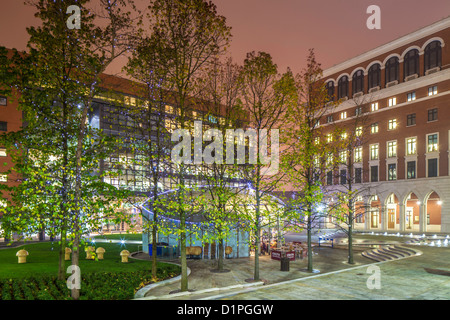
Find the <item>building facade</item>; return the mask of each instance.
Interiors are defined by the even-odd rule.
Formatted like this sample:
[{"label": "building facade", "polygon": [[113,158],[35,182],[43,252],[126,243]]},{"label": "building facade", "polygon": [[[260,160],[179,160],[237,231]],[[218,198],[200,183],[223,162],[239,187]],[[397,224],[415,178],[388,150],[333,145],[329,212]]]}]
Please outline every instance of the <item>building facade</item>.
[{"label": "building facade", "polygon": [[[450,47],[450,18],[447,18],[334,66],[324,71],[323,75],[331,100],[340,103],[320,120],[320,125],[327,131],[336,126],[355,131],[355,136],[361,136],[361,142],[352,153],[353,171],[350,175],[344,168],[335,168],[324,182],[328,191],[344,191],[345,177],[352,176],[355,189],[364,190],[356,203],[365,208],[353,225],[358,230],[409,232],[450,232]],[[360,117],[365,117],[364,125],[355,124]]]}]

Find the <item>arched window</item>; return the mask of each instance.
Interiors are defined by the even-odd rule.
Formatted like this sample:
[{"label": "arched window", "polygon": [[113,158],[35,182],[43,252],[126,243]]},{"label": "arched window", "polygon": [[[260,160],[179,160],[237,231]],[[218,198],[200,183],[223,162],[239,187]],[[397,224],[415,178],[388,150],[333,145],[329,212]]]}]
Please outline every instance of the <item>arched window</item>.
[{"label": "arched window", "polygon": [[346,76],[344,76],[340,78],[338,84],[338,99],[340,99],[348,96],[348,77]]},{"label": "arched window", "polygon": [[408,51],[404,58],[404,75],[405,79],[407,77],[415,74],[419,74],[419,52],[416,48],[412,50]]},{"label": "arched window", "polygon": [[380,83],[381,77],[381,68],[379,64],[375,64],[371,66],[368,72],[368,87],[369,91],[370,89],[381,85]]},{"label": "arched window", "polygon": [[386,62],[385,69],[385,78],[386,82],[384,83],[388,84],[390,82],[398,80],[399,66],[399,59],[396,57],[392,57]]},{"label": "arched window", "polygon": [[358,71],[354,73],[352,80],[352,92],[353,94],[364,91],[364,74],[363,70],[358,70]]},{"label": "arched window", "polygon": [[441,43],[438,41],[434,41],[427,45],[425,49],[424,60],[424,72],[425,72],[430,69],[441,66]]},{"label": "arched window", "polygon": [[334,101],[334,83],[333,81],[329,81],[328,83],[327,81],[327,89],[329,100],[330,101]]}]

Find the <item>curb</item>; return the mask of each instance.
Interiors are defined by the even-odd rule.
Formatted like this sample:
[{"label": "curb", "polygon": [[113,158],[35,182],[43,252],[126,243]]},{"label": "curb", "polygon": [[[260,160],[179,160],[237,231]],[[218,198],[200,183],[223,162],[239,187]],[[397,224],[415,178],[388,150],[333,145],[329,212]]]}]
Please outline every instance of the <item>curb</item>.
[{"label": "curb", "polygon": [[258,282],[247,284],[242,284],[225,287],[214,288],[210,288],[197,291],[195,291],[189,292],[191,291],[177,293],[161,296],[150,296],[139,298],[135,298],[135,300],[160,300],[169,299],[175,297],[186,296],[190,296],[205,293],[225,291],[236,289],[243,289],[262,286],[264,285],[264,282],[260,281],[262,282]]}]

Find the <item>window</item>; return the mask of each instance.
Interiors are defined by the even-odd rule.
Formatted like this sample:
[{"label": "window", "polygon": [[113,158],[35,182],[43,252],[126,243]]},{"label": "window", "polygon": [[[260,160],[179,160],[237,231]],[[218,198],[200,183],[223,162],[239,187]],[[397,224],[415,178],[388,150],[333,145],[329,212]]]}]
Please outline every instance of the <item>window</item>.
[{"label": "window", "polygon": [[427,151],[430,152],[438,151],[438,134],[430,134],[429,136],[428,134],[427,145]]},{"label": "window", "polygon": [[345,169],[341,170],[340,171],[340,184],[342,185],[346,184],[347,180],[347,176],[346,171]]},{"label": "window", "polygon": [[333,141],[333,135],[330,133],[331,134],[327,134],[327,142],[329,143]]},{"label": "window", "polygon": [[362,168],[355,168],[355,183],[362,183]]},{"label": "window", "polygon": [[7,174],[0,174],[0,182],[7,182]]},{"label": "window", "polygon": [[362,160],[362,147],[356,147],[354,151],[354,162],[361,162]]},{"label": "window", "polygon": [[399,61],[398,57],[392,57],[386,62],[385,69],[385,76],[386,84],[393,81],[397,81],[398,80],[399,66]]},{"label": "window", "polygon": [[437,177],[438,175],[438,163],[436,158],[432,159],[428,159],[428,177]]},{"label": "window", "polygon": [[428,110],[428,119],[429,123],[431,121],[436,121],[438,118],[438,110],[439,109],[436,108]]},{"label": "window", "polygon": [[352,82],[352,92],[353,94],[364,91],[364,72],[363,70],[359,70],[353,75]]},{"label": "window", "polygon": [[378,86],[380,86],[381,72],[381,67],[379,64],[375,64],[371,66],[368,72],[368,88],[369,90]]},{"label": "window", "polygon": [[416,177],[416,162],[414,161],[410,161],[408,162],[407,163],[407,179],[415,179]]},{"label": "window", "polygon": [[376,102],[377,103],[372,103],[371,106],[371,111],[374,112],[372,111],[377,111],[378,109],[378,103]]},{"label": "window", "polygon": [[347,139],[348,135],[347,132],[343,132],[341,135],[342,140],[343,140]]},{"label": "window", "polygon": [[407,138],[406,143],[407,148],[406,153],[408,155],[415,155],[416,153],[416,139],[415,137],[413,138]]},{"label": "window", "polygon": [[412,75],[417,74],[419,74],[419,50],[415,49],[408,51],[404,58],[404,76],[405,78]]},{"label": "window", "polygon": [[328,171],[330,172],[327,172],[327,185],[332,185],[333,183],[333,175],[332,171]]},{"label": "window", "polygon": [[373,123],[371,126],[371,133],[373,134],[378,133],[378,123]]},{"label": "window", "polygon": [[397,155],[397,141],[389,141],[387,147],[388,145],[388,158],[396,157]]},{"label": "window", "polygon": [[6,157],[7,156],[6,149],[4,148],[0,148],[0,157]]},{"label": "window", "polygon": [[388,120],[388,130],[392,130],[396,129],[397,125],[397,123],[396,119],[392,119]]},{"label": "window", "polygon": [[334,116],[330,115],[328,116],[327,117],[327,123],[329,123],[333,122],[333,117]]},{"label": "window", "polygon": [[362,134],[363,129],[362,131],[363,128],[360,126],[356,128],[355,132],[356,136],[361,136]]},{"label": "window", "polygon": [[388,181],[392,181],[397,179],[396,168],[396,164],[388,164]]},{"label": "window", "polygon": [[344,76],[340,78],[338,82],[338,99],[340,99],[344,98],[348,96],[348,77],[346,76]]},{"label": "window", "polygon": [[7,97],[1,96],[0,97],[0,106],[7,106]]},{"label": "window", "polygon": [[327,167],[331,166],[333,164],[333,160],[334,158],[332,153],[329,153],[327,157],[326,164]]},{"label": "window", "polygon": [[441,43],[438,41],[434,41],[427,45],[425,49],[424,54],[424,72],[425,72],[436,67],[440,67],[441,65]]},{"label": "window", "polygon": [[329,101],[334,101],[334,83],[333,81],[329,81],[327,84],[327,89]]},{"label": "window", "polygon": [[415,92],[410,92],[412,93],[408,93],[407,96],[407,100],[408,102],[416,100],[416,96]]},{"label": "window", "polygon": [[375,144],[370,146],[370,160],[378,160],[379,154],[379,148],[378,144]]},{"label": "window", "polygon": [[359,116],[363,114],[362,109],[362,107],[357,107],[355,110],[355,116]]},{"label": "window", "polygon": [[378,166],[371,166],[370,168],[371,178],[371,182],[377,182],[378,180]]},{"label": "window", "polygon": [[388,105],[391,106],[395,106],[397,101],[396,100],[395,96],[394,98],[390,98],[388,101]]},{"label": "window", "polygon": [[319,145],[320,143],[320,138],[319,137],[315,137],[314,142],[315,145]]},{"label": "window", "polygon": [[339,156],[340,162],[344,164],[348,163],[347,162],[347,151],[345,150],[341,151],[340,150]]},{"label": "window", "polygon": [[347,117],[347,112],[343,111],[345,112],[341,112],[341,117],[340,115],[341,119],[346,119]]},{"label": "window", "polygon": [[437,86],[431,86],[433,87],[429,87],[428,90],[428,96],[436,95],[438,93],[437,88]]},{"label": "window", "polygon": [[0,121],[0,131],[7,131],[7,122]]},{"label": "window", "polygon": [[416,124],[416,114],[414,113],[415,114],[411,114],[407,115],[407,126],[411,126]]}]

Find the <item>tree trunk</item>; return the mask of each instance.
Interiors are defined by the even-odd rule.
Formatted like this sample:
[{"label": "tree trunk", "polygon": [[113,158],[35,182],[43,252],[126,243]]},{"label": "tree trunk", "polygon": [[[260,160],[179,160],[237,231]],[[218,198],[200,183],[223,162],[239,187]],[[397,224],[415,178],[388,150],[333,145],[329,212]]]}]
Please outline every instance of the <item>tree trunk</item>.
[{"label": "tree trunk", "polygon": [[307,230],[307,235],[308,253],[308,263],[307,270],[310,272],[314,271],[313,270],[313,263],[312,246],[311,239],[312,241],[311,228],[311,216],[308,217]]},{"label": "tree trunk", "polygon": [[66,237],[66,232],[64,228],[61,233],[61,238],[59,250],[59,256],[58,275],[58,280],[64,280],[65,278],[65,257]]},{"label": "tree trunk", "polygon": [[218,271],[223,271],[224,269],[224,250],[223,239],[220,239],[219,244],[219,250],[218,267]]},{"label": "tree trunk", "polygon": [[354,264],[353,249],[353,243],[352,245],[353,240],[352,229],[352,225],[350,224],[348,228],[348,263],[350,264]]},{"label": "tree trunk", "polygon": [[[79,266],[79,257],[80,249],[79,251],[80,242],[79,238],[78,229],[74,234],[74,240],[72,252],[72,265]],[[75,288],[71,288],[71,296],[73,300],[79,300],[80,296],[80,289]]]}]

